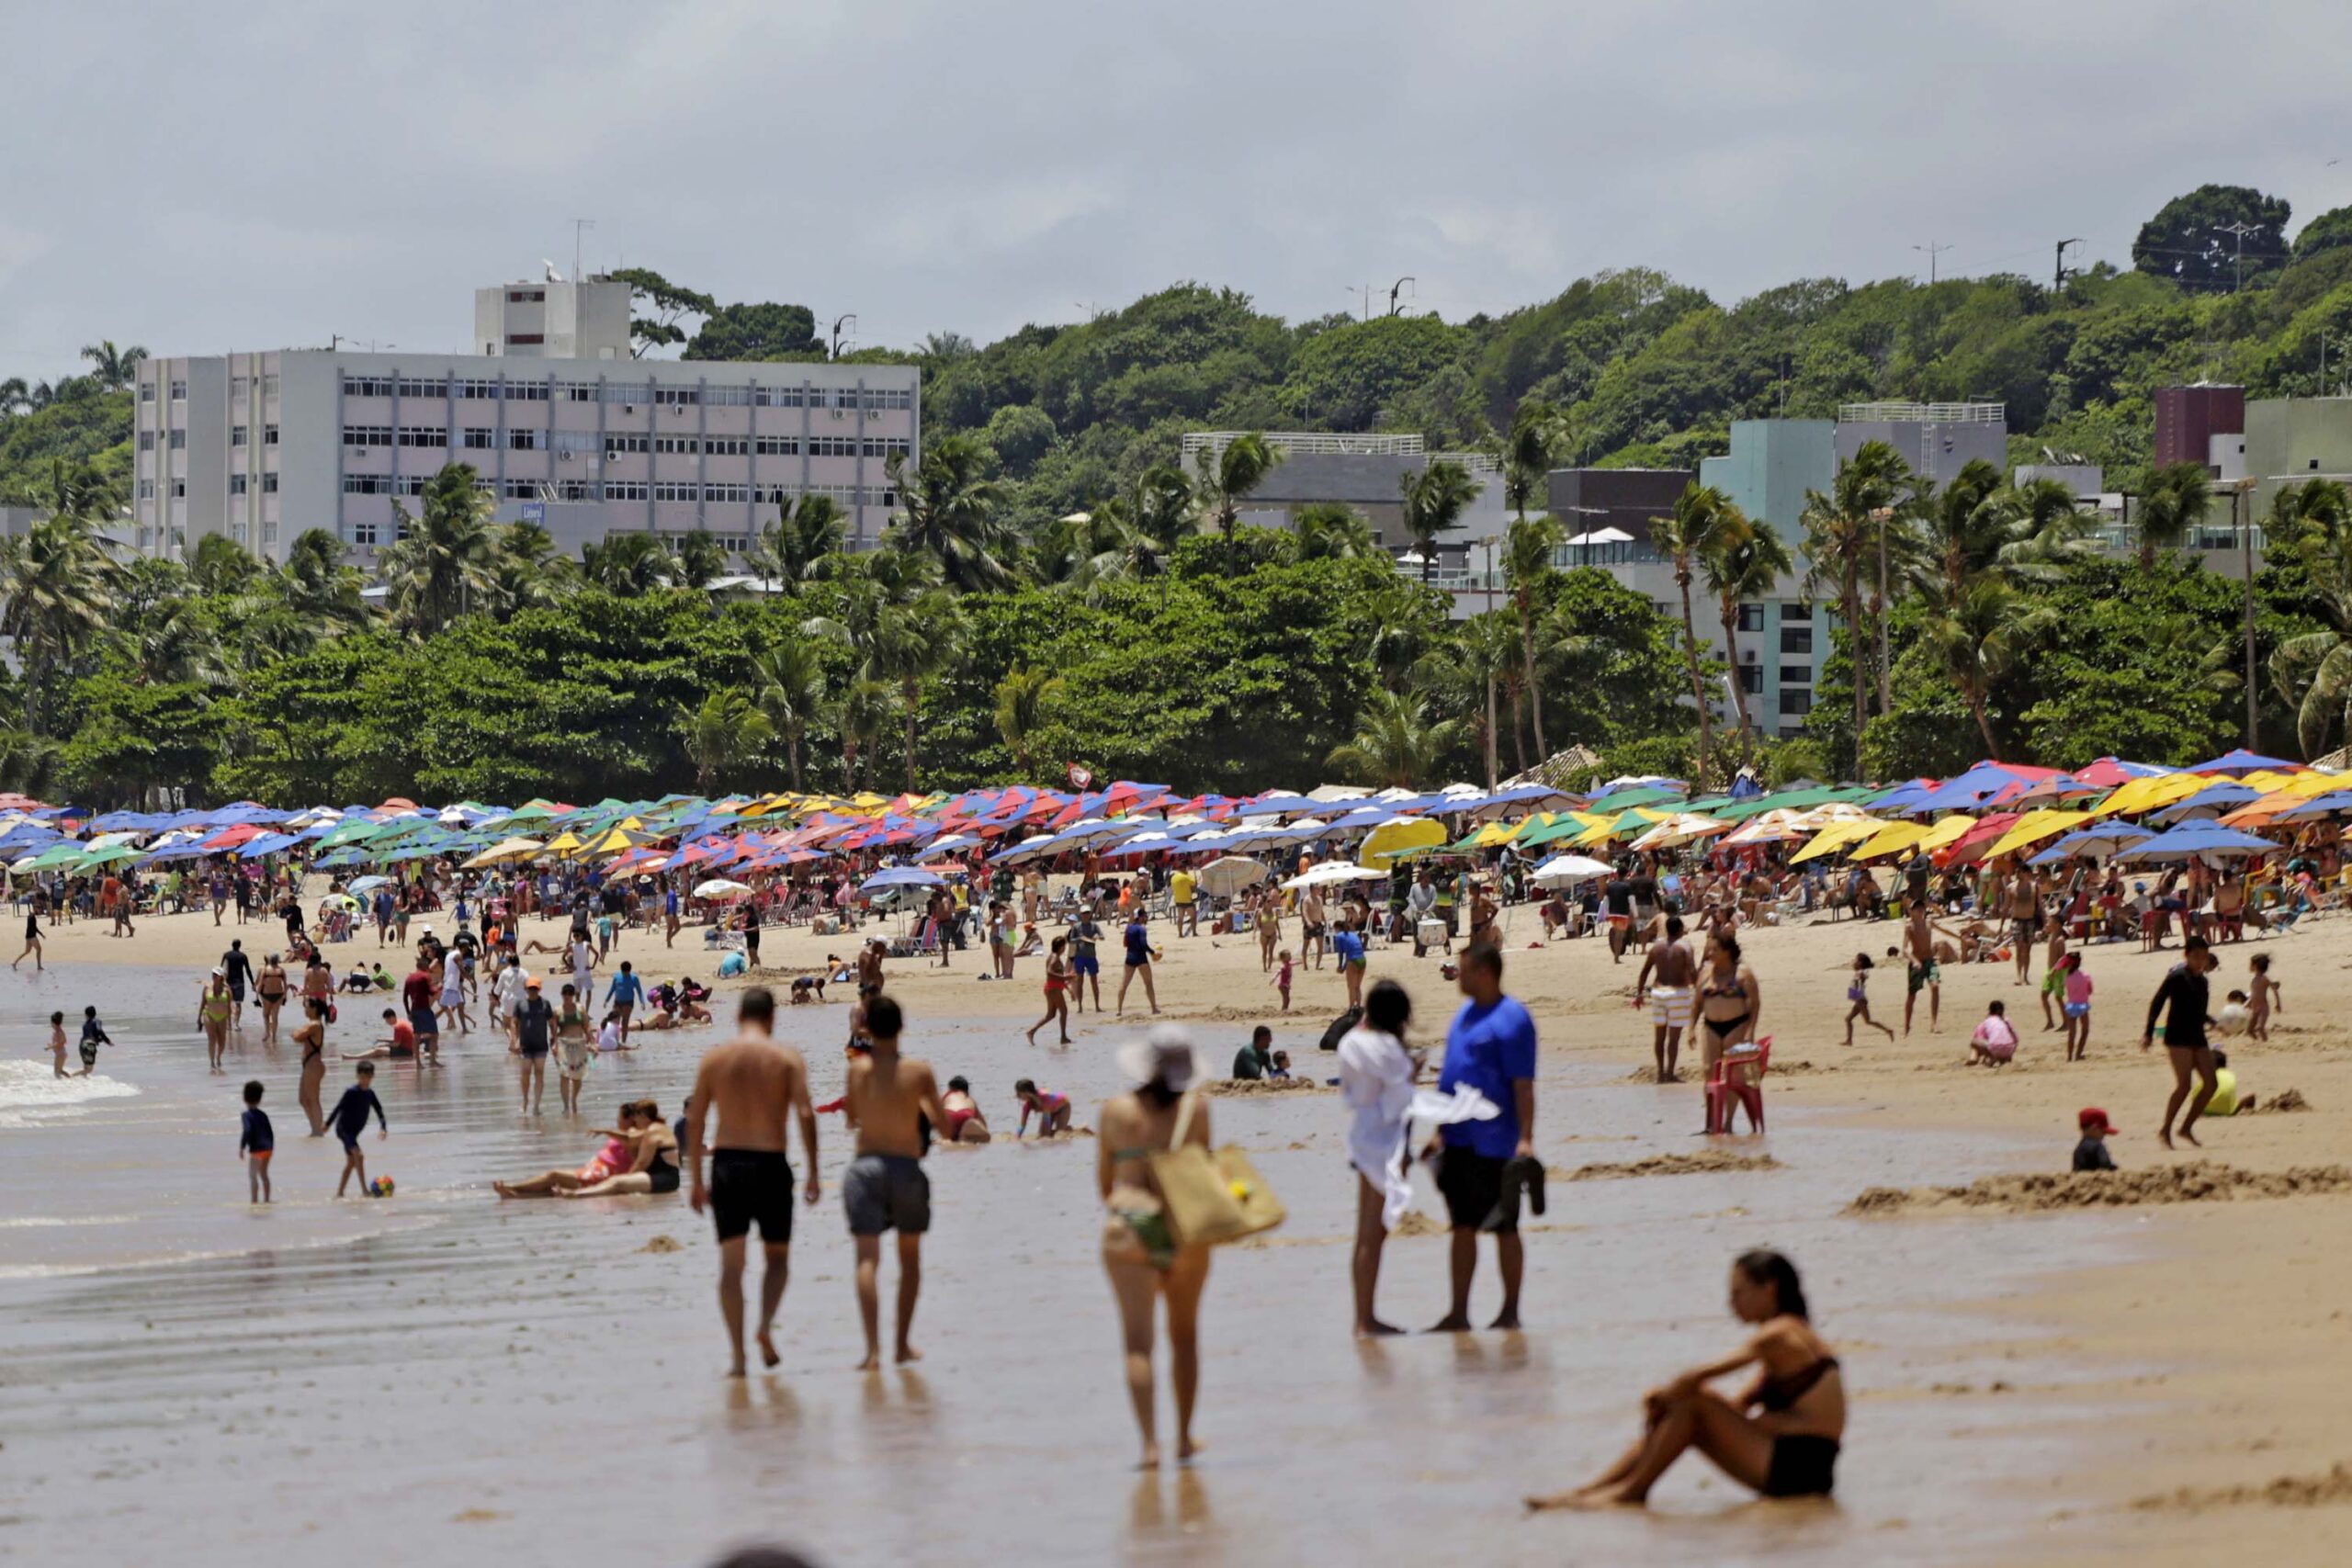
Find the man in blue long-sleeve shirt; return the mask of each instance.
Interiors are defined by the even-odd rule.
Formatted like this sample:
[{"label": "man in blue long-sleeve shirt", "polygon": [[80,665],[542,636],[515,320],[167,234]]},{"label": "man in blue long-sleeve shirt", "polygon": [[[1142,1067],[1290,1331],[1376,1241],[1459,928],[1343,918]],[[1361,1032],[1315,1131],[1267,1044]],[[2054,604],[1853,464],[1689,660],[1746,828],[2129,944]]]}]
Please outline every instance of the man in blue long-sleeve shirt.
[{"label": "man in blue long-sleeve shirt", "polygon": [[372,1089],[373,1063],[363,1061],[356,1067],[356,1081],[345,1090],[328,1118],[347,1156],[335,1196],[344,1196],[352,1175],[358,1175],[363,1194],[368,1190],[368,1179],[359,1141],[371,1111],[381,1127],[379,1137],[388,1136],[389,1129],[382,1104]]},{"label": "man in blue long-sleeve shirt", "polygon": [[2153,1045],[2160,1013],[2165,1019],[2163,1032],[2176,1082],[2165,1113],[2160,1137],[2167,1148],[2173,1147],[2173,1123],[2190,1094],[2192,1076],[2200,1080],[2178,1132],[2193,1145],[2199,1144],[2191,1130],[2218,1087],[2217,1067],[2206,1032],[2209,1022],[2210,990],[2207,976],[2215,964],[2205,939],[2192,936],[2185,945],[2183,962],[2169,970],[2151,1002],[2141,1044],[2143,1052]]},{"label": "man in blue long-sleeve shirt", "polygon": [[643,982],[634,974],[631,964],[623,960],[610,983],[605,1001],[611,1008],[619,1029],[619,1039],[626,1044],[635,1006],[645,998]]}]

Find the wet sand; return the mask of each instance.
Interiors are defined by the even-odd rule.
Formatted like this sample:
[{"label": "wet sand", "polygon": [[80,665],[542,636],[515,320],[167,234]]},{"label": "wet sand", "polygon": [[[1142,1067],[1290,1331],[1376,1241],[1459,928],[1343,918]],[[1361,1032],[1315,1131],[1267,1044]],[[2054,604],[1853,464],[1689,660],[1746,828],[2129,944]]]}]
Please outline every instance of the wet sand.
[{"label": "wet sand", "polygon": [[[1091,1139],[938,1153],[917,1371],[863,1376],[835,1178],[847,1146],[829,1117],[822,1206],[802,1213],[776,1374],[724,1382],[707,1231],[679,1198],[499,1204],[486,1180],[582,1162],[590,1147],[555,1115],[520,1119],[503,1054],[477,1036],[439,1074],[379,1067],[394,1135],[367,1151],[401,1186],[389,1201],[331,1203],[337,1156],[301,1137],[291,1052],[265,1056],[252,1021],[224,1078],[209,1077],[193,1024],[195,976],[234,931],[181,916],[122,942],[69,927],[11,1012],[26,1064],[48,1071],[32,1019],[96,999],[121,1045],[99,1070],[136,1093],[13,1115],[0,1077],[1,1427],[20,1488],[0,1509],[0,1555],[247,1561],[293,1543],[357,1561],[555,1561],[657,1541],[662,1561],[695,1562],[732,1539],[787,1539],[834,1562],[1023,1554],[1043,1562],[1363,1560],[1955,1562],[2209,1560],[2222,1545],[2292,1563],[2352,1527],[2340,1504],[2267,1502],[2272,1480],[2324,1477],[2346,1451],[2341,1194],[2034,1213],[1961,1207],[1918,1217],[1846,1214],[1867,1188],[1957,1185],[2064,1168],[2077,1105],[2106,1106],[2127,1168],[2175,1163],[2152,1139],[2169,1075],[2136,1050],[2137,1012],[2166,960],[2092,949],[2100,1004],[2091,1061],[2069,1067],[2005,964],[1948,969],[1944,1036],[1839,1047],[1845,961],[1888,928],[1765,931],[1750,943],[1776,1055],[1769,1137],[1701,1145],[1697,1089],[1625,1081],[1649,1043],[1623,968],[1592,941],[1511,952],[1510,981],[1544,1029],[1538,1151],[1563,1172],[1606,1165],[1614,1179],[1554,1183],[1548,1215],[1529,1224],[1528,1332],[1355,1345],[1345,1333],[1352,1192],[1335,1096],[1265,1093],[1215,1100],[1216,1136],[1248,1145],[1293,1216],[1272,1245],[1220,1255],[1205,1304],[1202,1464],[1138,1483],[1097,1241]],[[1736,1250],[1765,1243],[1792,1252],[1848,1369],[1856,1407],[1835,1508],[1752,1504],[1694,1459],[1659,1489],[1657,1517],[1521,1518],[1519,1495],[1580,1481],[1624,1442],[1641,1388],[1734,1342],[1721,1276]],[[2343,1160],[2352,1040],[2338,1029],[2351,921],[2270,943],[2290,1005],[2275,1044],[2233,1053],[2249,1089],[2299,1089],[2315,1111],[2212,1126],[2205,1156],[2252,1172]],[[1020,1075],[1092,1107],[1117,1086],[1110,1047],[1133,1032],[1081,1018],[1069,1052],[1022,1043],[1038,1000],[1035,959],[1013,984],[980,984],[969,953],[946,975],[893,963],[916,1050],[970,1077],[1001,1132]],[[1306,1075],[1335,1070],[1313,1043],[1340,998],[1336,976],[1304,971],[1287,1020],[1258,973],[1254,942],[1167,941],[1161,996],[1220,1066],[1261,1017]],[[591,1076],[588,1111],[649,1094],[672,1111],[708,1030],[662,1036]],[[261,1076],[280,1135],[277,1211],[250,1214],[235,1149],[235,1085]],[[1443,1242],[1405,1234],[1389,1249],[1381,1309],[1410,1325],[1443,1310]],[[1966,1031],[1995,994],[2019,1014],[2020,1069],[1961,1069]],[[841,1000],[781,1013],[827,1099],[840,1082]],[[1436,961],[1378,949],[1372,972],[1405,977],[1432,1029],[1451,1008]],[[771,964],[814,962],[848,942],[769,932]],[[654,979],[712,965],[656,960],[640,934],[622,950]],[[1681,1169],[1650,1162],[1721,1152],[1777,1168]],[[1900,1024],[1900,970],[1872,987],[1879,1015]],[[2189,1485],[2196,1506],[2133,1506]],[[1490,1253],[1472,1310],[1493,1313]]]}]

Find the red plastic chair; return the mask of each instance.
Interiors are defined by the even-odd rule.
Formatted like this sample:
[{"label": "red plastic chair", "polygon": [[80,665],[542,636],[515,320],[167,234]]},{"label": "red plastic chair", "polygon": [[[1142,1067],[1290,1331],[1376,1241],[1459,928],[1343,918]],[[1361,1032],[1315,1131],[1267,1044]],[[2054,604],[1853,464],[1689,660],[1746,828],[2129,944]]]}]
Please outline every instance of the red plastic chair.
[{"label": "red plastic chair", "polygon": [[1766,1130],[1760,1081],[1768,1071],[1772,1037],[1767,1036],[1755,1043],[1755,1053],[1721,1058],[1704,1086],[1709,1134],[1730,1134],[1733,1131],[1736,1108],[1745,1108],[1754,1134]]}]

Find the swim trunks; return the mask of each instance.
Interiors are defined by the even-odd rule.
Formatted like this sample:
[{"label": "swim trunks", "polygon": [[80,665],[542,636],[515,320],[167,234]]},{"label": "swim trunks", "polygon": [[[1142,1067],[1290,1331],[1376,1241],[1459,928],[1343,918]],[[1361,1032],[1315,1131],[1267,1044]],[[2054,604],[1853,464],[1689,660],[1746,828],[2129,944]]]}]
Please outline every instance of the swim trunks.
[{"label": "swim trunks", "polygon": [[1933,960],[1923,964],[1914,962],[1907,963],[1907,983],[1909,994],[1916,995],[1927,987],[1939,985],[1940,977],[1939,964]]},{"label": "swim trunks", "polygon": [[877,1235],[893,1228],[902,1235],[921,1235],[928,1230],[930,1222],[929,1183],[919,1160],[910,1156],[869,1154],[858,1156],[849,1164],[842,1179],[843,1201],[850,1232],[854,1236]]},{"label": "swim trunks", "polygon": [[1690,987],[1659,986],[1651,990],[1651,1018],[1654,1025],[1671,1029],[1687,1028],[1690,1021],[1693,1005],[1693,996]]},{"label": "swim trunks", "polygon": [[756,1222],[763,1246],[785,1246],[790,1242],[793,1219],[794,1177],[787,1155],[781,1152],[720,1149],[712,1151],[709,1199],[718,1237],[722,1243],[744,1236]]},{"label": "swim trunks", "polygon": [[1774,1438],[1763,1493],[1768,1497],[1828,1495],[1834,1488],[1834,1469],[1840,1447],[1838,1439],[1811,1435],[1790,1435]]},{"label": "swim trunks", "polygon": [[1440,1156],[1436,1181],[1453,1228],[1482,1230],[1494,1234],[1513,1234],[1518,1229],[1519,1198],[1515,1187],[1506,1195],[1503,1175],[1508,1159],[1479,1155],[1464,1146],[1448,1146]]}]

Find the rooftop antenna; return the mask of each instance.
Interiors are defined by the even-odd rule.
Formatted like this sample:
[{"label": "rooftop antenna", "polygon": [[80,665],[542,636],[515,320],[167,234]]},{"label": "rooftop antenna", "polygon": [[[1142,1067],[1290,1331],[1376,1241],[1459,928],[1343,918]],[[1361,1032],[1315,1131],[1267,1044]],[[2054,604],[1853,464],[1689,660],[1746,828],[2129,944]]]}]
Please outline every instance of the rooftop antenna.
[{"label": "rooftop antenna", "polygon": [[582,278],[582,236],[585,229],[595,227],[594,220],[588,218],[576,218],[572,220],[575,231],[575,249],[573,276],[575,282]]}]

